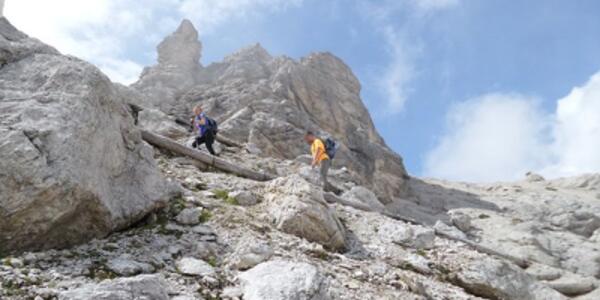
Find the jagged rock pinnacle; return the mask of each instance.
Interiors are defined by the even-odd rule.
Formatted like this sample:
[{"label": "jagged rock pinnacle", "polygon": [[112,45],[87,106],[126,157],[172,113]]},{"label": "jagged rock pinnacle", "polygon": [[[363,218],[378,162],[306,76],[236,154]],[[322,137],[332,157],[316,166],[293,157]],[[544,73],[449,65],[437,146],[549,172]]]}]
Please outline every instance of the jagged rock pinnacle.
[{"label": "jagged rock pinnacle", "polygon": [[172,106],[172,101],[176,100],[177,96],[193,87],[197,82],[197,77],[202,67],[200,63],[202,45],[198,38],[198,33],[191,22],[188,20],[183,20],[179,27],[172,34],[167,37],[157,46],[158,58],[158,64],[154,66],[145,68],[138,81],[131,85],[144,94],[147,102],[152,102],[152,106],[155,106],[163,111],[168,111]]},{"label": "jagged rock pinnacle", "polygon": [[183,20],[179,27],[175,32],[164,39],[157,47],[158,55],[158,61],[159,65],[174,65],[182,67],[189,66],[197,66],[201,57],[202,45],[198,38],[198,32],[189,20]]}]

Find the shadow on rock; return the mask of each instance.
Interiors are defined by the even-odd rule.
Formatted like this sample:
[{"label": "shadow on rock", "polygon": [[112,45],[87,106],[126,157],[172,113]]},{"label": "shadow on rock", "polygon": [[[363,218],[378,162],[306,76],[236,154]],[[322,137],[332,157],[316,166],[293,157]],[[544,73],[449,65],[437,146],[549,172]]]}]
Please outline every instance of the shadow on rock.
[{"label": "shadow on rock", "polygon": [[483,200],[474,194],[459,190],[448,188],[435,184],[428,183],[419,179],[411,178],[409,184],[413,197],[406,199],[397,199],[392,203],[386,205],[386,209],[391,213],[408,218],[427,225],[434,225],[438,220],[446,223],[450,223],[450,218],[448,211],[461,208],[473,208],[494,211],[500,211],[500,209],[496,204]]}]

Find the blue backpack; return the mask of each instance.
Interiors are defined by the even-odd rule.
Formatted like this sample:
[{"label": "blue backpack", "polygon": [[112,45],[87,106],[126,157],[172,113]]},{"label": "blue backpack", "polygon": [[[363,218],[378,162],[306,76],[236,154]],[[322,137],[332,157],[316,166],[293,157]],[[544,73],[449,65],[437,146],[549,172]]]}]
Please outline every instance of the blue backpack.
[{"label": "blue backpack", "polygon": [[324,141],[326,152],[330,159],[333,159],[335,156],[338,149],[338,147],[337,143],[334,139],[330,138],[326,138]]},{"label": "blue backpack", "polygon": [[206,116],[205,115],[206,125],[209,130],[212,130],[215,135],[218,131],[218,126],[217,122],[213,119]]}]

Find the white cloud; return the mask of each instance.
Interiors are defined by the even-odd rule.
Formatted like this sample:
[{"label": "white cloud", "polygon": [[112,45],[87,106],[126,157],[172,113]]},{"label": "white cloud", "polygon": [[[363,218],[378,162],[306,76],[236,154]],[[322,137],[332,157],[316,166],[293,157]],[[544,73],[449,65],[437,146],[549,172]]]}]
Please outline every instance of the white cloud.
[{"label": "white cloud", "polygon": [[441,139],[436,147],[427,155],[424,173],[430,176],[456,180],[481,181],[488,181],[505,178],[515,178],[523,174],[527,171],[537,169],[544,161],[544,144],[543,139],[547,126],[546,117],[539,111],[538,100],[515,94],[506,95],[500,94],[490,94],[458,104],[451,108],[446,126],[448,130]]},{"label": "white cloud", "polygon": [[213,30],[231,20],[275,12],[292,6],[301,4],[301,0],[174,0],[132,1],[108,0],[9,0],[6,4],[5,14],[17,28],[55,47],[61,52],[77,56],[95,64],[115,81],[127,84],[133,82],[141,72],[143,62],[137,61],[145,59],[145,52],[137,56],[131,52],[141,48],[154,49],[159,40],[175,29],[182,18],[189,18],[198,26],[201,33]]},{"label": "white cloud", "polygon": [[125,59],[112,59],[107,57],[97,60],[97,64],[101,67],[102,70],[112,81],[126,84],[135,82],[139,77],[140,73],[143,68],[143,66],[133,61]]},{"label": "white cloud", "polygon": [[584,86],[575,88],[565,97],[559,100],[556,113],[553,137],[554,141],[552,149],[555,158],[553,163],[542,171],[548,174],[566,176],[586,172],[600,172],[600,73],[596,73]]},{"label": "white cloud", "polygon": [[417,62],[424,47],[419,38],[419,28],[433,20],[430,16],[460,4],[460,0],[409,0],[405,1],[387,0],[375,3],[368,0],[357,0],[358,8],[373,24],[382,35],[385,42],[386,49],[389,54],[389,64],[380,72],[376,75],[373,81],[378,82],[387,101],[385,112],[391,114],[402,112],[411,92],[410,83],[418,76],[419,67]]},{"label": "white cloud", "polygon": [[600,156],[597,151],[600,147],[600,72],[591,78],[584,86],[576,88],[568,95],[557,102],[556,114],[545,113],[538,104],[538,100],[516,94],[495,94],[487,95],[455,105],[448,113],[447,130],[433,149],[426,156],[424,167],[424,175],[456,180],[481,181],[512,180],[520,178],[528,171],[535,171],[549,177],[569,176],[589,172],[600,172]]},{"label": "white cloud", "polygon": [[384,71],[378,81],[381,85],[388,99],[388,106],[386,110],[389,113],[397,113],[402,111],[410,94],[410,83],[414,78],[416,73],[415,60],[418,51],[415,45],[411,45],[406,37],[402,33],[389,26],[384,29],[384,37],[391,60],[389,65]]},{"label": "white cloud", "polygon": [[153,1],[151,5],[113,0],[60,0],[50,1],[28,0],[8,0],[6,7],[6,15],[17,28],[55,47],[63,53],[74,55],[95,64],[110,76],[112,80],[124,83],[132,83],[141,72],[142,66],[127,57],[127,47],[131,45],[132,40],[145,36],[144,31],[157,29],[152,26],[148,26],[161,8],[172,5],[174,0],[163,0]]}]

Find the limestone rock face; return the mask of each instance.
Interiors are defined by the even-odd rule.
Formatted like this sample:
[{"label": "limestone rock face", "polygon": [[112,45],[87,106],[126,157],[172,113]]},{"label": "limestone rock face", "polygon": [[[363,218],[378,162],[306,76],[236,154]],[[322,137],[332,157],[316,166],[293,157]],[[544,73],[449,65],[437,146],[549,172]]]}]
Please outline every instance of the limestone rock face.
[{"label": "limestone rock face", "polygon": [[[202,67],[196,62],[197,52],[180,49],[199,49],[199,44],[189,23],[185,21],[180,28],[159,46],[159,64],[146,70],[132,87],[144,95],[142,105],[157,108],[169,115],[188,118],[192,106],[200,102],[206,111],[220,123],[221,133],[247,145],[261,156],[290,159],[309,152],[309,147],[301,140],[305,131],[312,130],[323,136],[332,136],[340,142],[340,148],[333,165],[347,167],[361,183],[375,192],[383,202],[389,203],[396,197],[407,196],[406,173],[400,156],[391,151],[376,131],[368,111],[360,99],[360,83],[346,64],[330,53],[314,53],[298,61],[285,57],[274,57],[258,44],[241,50],[227,57],[223,61]],[[175,63],[167,63],[172,56],[179,56],[192,57],[185,66]],[[164,46],[173,43],[178,46]]]},{"label": "limestone rock face", "polygon": [[164,111],[168,111],[178,97],[187,90],[194,86],[197,81],[197,77],[201,68],[200,61],[202,45],[198,40],[198,33],[190,21],[184,20],[179,27],[174,33],[163,40],[157,47],[158,55],[158,64],[154,66],[145,68],[140,77],[139,81],[132,86],[143,93],[145,103]]},{"label": "limestone rock face", "polygon": [[305,263],[291,262],[278,260],[263,263],[241,274],[239,277],[242,284],[243,295],[243,299],[254,300],[268,299],[277,300],[291,299],[298,300],[323,300],[330,299],[327,295],[327,282],[315,266]]},{"label": "limestone rock face", "polygon": [[316,242],[321,244],[329,249],[341,251],[347,248],[346,232],[334,209],[330,208],[325,201],[319,188],[308,183],[297,175],[293,175],[289,177],[277,179],[270,184],[269,192],[266,196],[266,200],[270,216],[272,216],[277,227],[284,232],[304,238],[309,241]]},{"label": "limestone rock face", "polygon": [[[431,217],[442,219],[436,226],[436,230],[449,233],[449,228],[442,228],[444,214],[450,214],[448,223],[455,224],[450,229],[455,227],[467,233],[471,239],[489,248],[537,263],[589,277],[600,278],[600,246],[597,237],[600,232],[600,203],[596,197],[598,175],[584,175],[576,177],[553,180],[535,181],[526,180],[508,183],[482,184],[459,183],[435,180],[430,180],[427,188],[413,187],[412,191],[418,191],[423,195],[418,207],[433,210]],[[450,235],[468,237],[464,234],[455,232]]]},{"label": "limestone rock face", "polygon": [[385,208],[383,204],[381,203],[373,192],[361,186],[356,186],[349,191],[345,193],[342,197],[348,201],[359,204],[367,205],[367,206],[376,211],[383,211]]},{"label": "limestone rock face", "polygon": [[198,66],[201,56],[202,45],[198,40],[198,34],[192,23],[188,20],[184,20],[179,27],[174,33],[163,40],[157,47],[159,66],[172,66],[194,68],[197,64]]},{"label": "limestone rock face", "polygon": [[567,299],[562,294],[540,283],[536,282],[530,277],[519,269],[508,263],[493,259],[475,260],[458,273],[457,278],[458,284],[474,295],[480,296],[491,299],[538,299],[542,300],[559,299]]},{"label": "limestone rock face", "polygon": [[93,66],[75,58],[62,55],[52,48],[18,31],[4,18],[0,18],[0,147],[0,253],[17,250],[62,247],[96,237],[101,237],[112,231],[130,225],[163,204],[173,190],[168,183],[159,173],[154,162],[152,149],[142,141],[140,133],[136,128],[122,96],[106,76]]},{"label": "limestone rock face", "polygon": [[138,114],[138,125],[149,131],[159,134],[172,139],[178,139],[184,137],[189,136],[188,128],[186,128],[177,124],[174,117],[170,117],[161,110],[144,105],[146,101],[143,94],[131,88],[119,84],[115,84],[116,88],[118,89],[120,94],[124,96],[128,103],[139,106],[143,109]]}]

